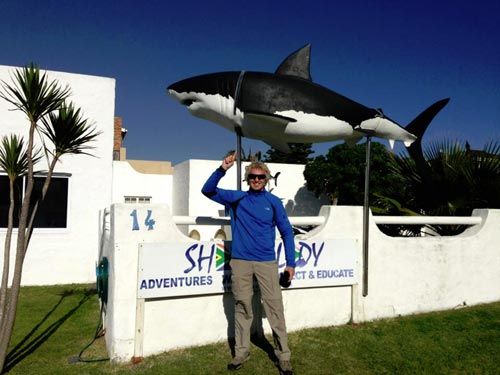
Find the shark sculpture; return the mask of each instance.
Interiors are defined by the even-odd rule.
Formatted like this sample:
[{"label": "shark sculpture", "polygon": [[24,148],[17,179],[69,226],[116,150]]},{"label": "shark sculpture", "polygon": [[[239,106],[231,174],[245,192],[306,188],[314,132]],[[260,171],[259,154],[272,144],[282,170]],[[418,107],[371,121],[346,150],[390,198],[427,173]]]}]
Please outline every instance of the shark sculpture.
[{"label": "shark sculpture", "polygon": [[193,115],[216,123],[229,130],[249,138],[260,140],[283,152],[291,152],[288,143],[311,143],[343,140],[349,144],[354,144],[367,135],[388,139],[392,149],[395,141],[402,141],[408,147],[421,136],[433,118],[447,103],[450,99],[444,99],[430,106],[405,128],[385,115],[382,110],[369,108],[329,89],[312,82],[310,71],[310,45],[308,44],[290,55],[280,64],[275,73],[240,71],[223,72],[201,75],[185,79],[168,86],[168,93],[188,109]]}]

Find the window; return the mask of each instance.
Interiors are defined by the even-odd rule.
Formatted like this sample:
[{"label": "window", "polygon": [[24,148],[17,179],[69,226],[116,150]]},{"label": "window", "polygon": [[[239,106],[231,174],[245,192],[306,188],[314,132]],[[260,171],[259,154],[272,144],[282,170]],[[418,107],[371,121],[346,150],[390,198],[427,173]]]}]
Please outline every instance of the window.
[{"label": "window", "polygon": [[[33,226],[35,228],[67,228],[68,204],[68,187],[69,177],[53,176],[44,201],[39,205]],[[1,174],[0,179],[0,228],[6,228],[8,223],[8,212],[10,200],[9,195],[9,180],[7,176]],[[26,178],[21,178],[16,181],[15,191],[14,227],[18,226],[20,208],[26,185]],[[31,206],[35,203],[37,197],[41,197],[42,188],[45,181],[45,176],[36,176],[34,179],[34,185],[31,200]]]},{"label": "window", "polygon": [[[67,228],[67,222],[68,190],[68,178],[52,177],[50,185],[45,198],[38,208],[38,211],[34,223],[34,228]],[[42,188],[45,181],[45,177],[35,177],[33,193],[32,194],[31,204],[33,205],[36,198],[41,196]]]},{"label": "window", "polygon": [[147,203],[151,203],[151,196],[125,196],[124,198],[124,202],[134,204],[139,203],[143,204]]},{"label": "window", "polygon": [[[0,228],[7,228],[8,224],[8,212],[10,204],[10,187],[9,180],[8,176],[4,175],[0,175]],[[21,206],[21,198],[22,190],[21,179],[17,179],[14,185],[14,201],[15,203],[13,219],[14,219],[14,227],[18,227],[19,215],[19,210]]]}]

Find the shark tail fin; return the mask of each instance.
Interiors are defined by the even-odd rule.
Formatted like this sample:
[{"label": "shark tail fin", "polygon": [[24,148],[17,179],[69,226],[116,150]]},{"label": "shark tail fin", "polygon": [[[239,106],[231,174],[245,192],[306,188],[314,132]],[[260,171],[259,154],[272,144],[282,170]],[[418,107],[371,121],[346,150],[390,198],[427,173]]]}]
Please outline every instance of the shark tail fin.
[{"label": "shark tail fin", "polygon": [[404,129],[417,137],[417,140],[421,140],[422,137],[427,128],[430,123],[434,118],[441,110],[449,102],[450,98],[446,98],[436,102],[430,106],[421,113],[409,124]]},{"label": "shark tail fin", "polygon": [[411,123],[406,126],[405,130],[417,137],[417,139],[410,145],[406,147],[410,155],[416,163],[421,169],[425,169],[425,161],[422,150],[421,143],[423,135],[431,122],[438,113],[446,106],[450,99],[449,97],[436,102],[419,114]]}]

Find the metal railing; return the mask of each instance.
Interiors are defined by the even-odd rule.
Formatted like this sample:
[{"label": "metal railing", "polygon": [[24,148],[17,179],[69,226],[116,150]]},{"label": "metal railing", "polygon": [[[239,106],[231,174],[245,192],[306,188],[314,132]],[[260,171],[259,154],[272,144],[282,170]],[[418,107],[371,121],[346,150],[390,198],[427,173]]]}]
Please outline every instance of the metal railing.
[{"label": "metal railing", "polygon": [[[372,216],[374,220],[375,224],[385,224],[422,225],[426,224],[441,225],[476,225],[482,223],[482,218],[478,216],[391,216]],[[173,216],[173,221],[179,225],[230,225],[230,217],[191,216]],[[316,226],[324,224],[326,219],[322,216],[296,216],[289,218],[290,223],[295,226],[302,226],[311,225]]]}]

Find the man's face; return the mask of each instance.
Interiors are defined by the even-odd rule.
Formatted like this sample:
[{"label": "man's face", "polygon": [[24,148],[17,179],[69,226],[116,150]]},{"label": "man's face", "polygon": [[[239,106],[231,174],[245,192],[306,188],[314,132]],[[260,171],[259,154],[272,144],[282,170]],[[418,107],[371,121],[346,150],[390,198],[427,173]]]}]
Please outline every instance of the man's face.
[{"label": "man's face", "polygon": [[265,186],[267,182],[266,175],[265,171],[259,168],[252,168],[249,173],[248,176],[248,182],[251,189],[259,191],[263,189],[264,189]]}]

